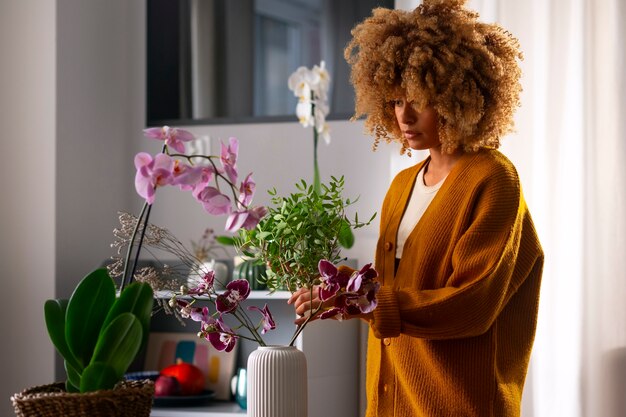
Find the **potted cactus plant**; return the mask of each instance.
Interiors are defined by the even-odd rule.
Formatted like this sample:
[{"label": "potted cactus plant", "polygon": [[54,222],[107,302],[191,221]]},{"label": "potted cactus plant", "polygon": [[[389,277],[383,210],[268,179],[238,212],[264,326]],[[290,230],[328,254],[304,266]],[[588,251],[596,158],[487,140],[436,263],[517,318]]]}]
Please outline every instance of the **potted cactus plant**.
[{"label": "potted cactus plant", "polygon": [[154,388],[153,381],[124,381],[124,375],[128,368],[147,341],[153,302],[153,291],[148,284],[136,282],[129,285],[117,296],[114,282],[105,268],[100,268],[92,272],[80,281],[69,300],[59,299],[47,300],[44,305],[45,321],[50,339],[63,358],[67,377],[65,382],[28,389],[12,397],[17,416],[78,415],[98,416],[104,415],[149,416]]}]

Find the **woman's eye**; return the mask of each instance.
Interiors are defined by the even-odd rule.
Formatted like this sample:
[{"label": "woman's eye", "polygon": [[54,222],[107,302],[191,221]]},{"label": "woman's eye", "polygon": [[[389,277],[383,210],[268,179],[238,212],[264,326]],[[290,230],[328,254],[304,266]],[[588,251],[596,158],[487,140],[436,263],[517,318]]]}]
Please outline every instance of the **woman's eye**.
[{"label": "woman's eye", "polygon": [[394,107],[398,107],[403,105],[403,100],[401,99],[395,99],[391,101],[391,103]]}]

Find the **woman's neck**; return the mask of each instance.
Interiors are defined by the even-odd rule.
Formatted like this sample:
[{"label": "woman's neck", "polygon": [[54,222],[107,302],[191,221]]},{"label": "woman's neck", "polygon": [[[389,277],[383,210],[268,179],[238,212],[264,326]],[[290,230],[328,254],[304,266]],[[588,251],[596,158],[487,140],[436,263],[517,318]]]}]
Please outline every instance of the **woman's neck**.
[{"label": "woman's neck", "polygon": [[424,181],[426,185],[431,186],[438,183],[449,174],[453,167],[463,154],[462,150],[457,150],[450,154],[442,151],[440,147],[430,149],[430,160],[424,173]]}]

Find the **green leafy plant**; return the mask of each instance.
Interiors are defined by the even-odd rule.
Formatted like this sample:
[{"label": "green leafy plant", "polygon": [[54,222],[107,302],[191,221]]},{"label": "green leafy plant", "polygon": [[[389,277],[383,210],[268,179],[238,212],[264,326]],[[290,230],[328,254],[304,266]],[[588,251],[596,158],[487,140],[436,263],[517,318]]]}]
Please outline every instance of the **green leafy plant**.
[{"label": "green leafy plant", "polygon": [[275,189],[270,190],[272,207],[268,207],[268,214],[251,230],[240,230],[239,235],[234,238],[234,244],[247,256],[255,260],[257,264],[269,266],[263,281],[270,291],[286,289],[292,292],[303,287],[309,288],[320,283],[318,264],[323,258],[334,264],[341,260],[341,248],[351,248],[354,242],[353,230],[367,225],[375,218],[375,212],[367,222],[360,222],[356,213],[352,221],[347,217],[346,209],[358,200],[343,199],[344,176],[338,178],[332,177],[328,184],[321,184],[321,193],[317,191],[303,180],[296,184],[297,192],[291,194],[287,197],[278,196]]},{"label": "green leafy plant", "polygon": [[136,282],[129,285],[116,297],[115,284],[105,268],[100,268],[90,273],[78,284],[69,300],[61,299],[48,299],[44,306],[45,320],[49,336],[58,351],[63,357],[67,376],[66,387],[67,392],[86,392],[113,388],[116,383],[122,380],[128,368],[147,341],[153,302],[153,291],[148,284]]}]

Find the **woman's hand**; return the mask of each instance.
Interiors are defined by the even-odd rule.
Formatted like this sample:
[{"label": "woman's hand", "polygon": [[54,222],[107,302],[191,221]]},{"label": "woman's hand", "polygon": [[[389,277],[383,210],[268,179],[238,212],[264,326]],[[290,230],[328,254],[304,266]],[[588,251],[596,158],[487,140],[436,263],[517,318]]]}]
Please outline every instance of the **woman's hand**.
[{"label": "woman's hand", "polygon": [[[308,317],[312,312],[317,314],[308,321],[316,320],[319,313],[328,308],[332,308],[334,304],[334,297],[324,301],[319,298],[319,286],[313,286],[313,289],[305,288],[301,288],[294,292],[287,302],[289,304],[294,304],[295,311],[298,316],[294,323],[300,325],[307,321]],[[359,318],[369,323],[374,318],[373,313],[364,313],[360,314],[350,315],[343,319],[348,319]],[[323,307],[318,310],[321,305]]]},{"label": "woman's hand", "polygon": [[[333,298],[325,301],[320,300],[319,295],[319,286],[314,286],[311,288],[301,288],[294,292],[287,302],[289,304],[294,304],[295,311],[298,316],[295,322],[296,325],[302,325],[307,319],[310,314],[321,311],[320,307],[331,307],[333,304]],[[310,321],[317,319],[317,317],[312,317]]]}]

